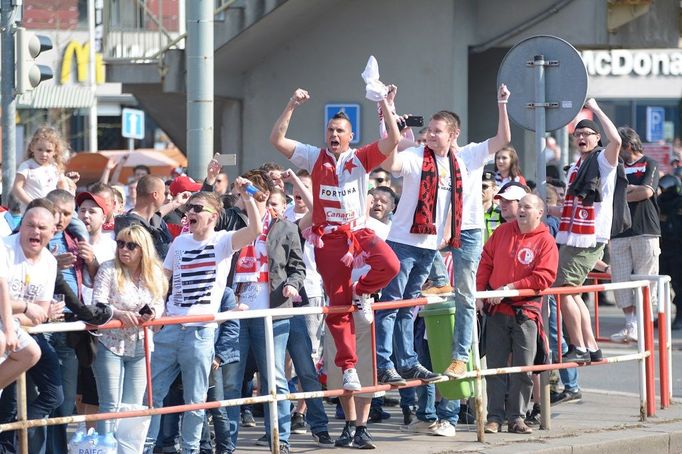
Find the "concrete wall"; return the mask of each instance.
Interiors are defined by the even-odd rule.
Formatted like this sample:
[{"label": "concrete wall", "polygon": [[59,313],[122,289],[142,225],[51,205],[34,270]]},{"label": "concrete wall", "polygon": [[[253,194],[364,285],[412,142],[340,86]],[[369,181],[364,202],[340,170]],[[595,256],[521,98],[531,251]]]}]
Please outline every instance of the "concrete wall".
[{"label": "concrete wall", "polygon": [[434,111],[445,108],[461,112],[466,119],[467,95],[467,43],[471,43],[472,2],[444,0],[417,2],[405,0],[377,1],[350,0],[337,3],[338,7],[328,10],[313,23],[307,23],[293,39],[272,46],[272,53],[257,66],[245,74],[243,124],[244,144],[242,169],[252,168],[280,155],[269,145],[270,129],[293,91],[300,86],[310,91],[312,99],[295,113],[288,136],[309,143],[323,145],[324,104],[339,102],[361,104],[362,142],[366,143],[376,139],[378,134],[375,104],[364,99],[364,83],[360,75],[370,54],[376,55],[383,81],[396,83],[399,88],[397,103],[399,110],[428,117]]}]

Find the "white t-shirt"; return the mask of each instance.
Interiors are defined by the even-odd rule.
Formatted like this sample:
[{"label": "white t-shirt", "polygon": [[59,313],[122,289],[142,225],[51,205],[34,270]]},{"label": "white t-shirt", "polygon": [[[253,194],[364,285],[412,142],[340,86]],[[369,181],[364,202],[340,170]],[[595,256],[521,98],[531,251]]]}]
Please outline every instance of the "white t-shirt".
[{"label": "white t-shirt", "polygon": [[[98,241],[91,245],[92,246],[95,257],[100,265],[115,258],[116,248],[116,242],[112,239],[110,235],[106,235],[103,231]],[[93,281],[86,269],[83,273],[83,281],[84,285],[81,292],[82,294],[84,304],[88,305],[92,304],[93,290]]]},{"label": "white t-shirt", "polygon": [[488,140],[480,143],[472,142],[459,149],[456,155],[459,163],[462,176],[463,200],[462,230],[481,229],[485,228],[481,186],[484,167],[493,157],[489,152]]},{"label": "white t-shirt", "polygon": [[28,261],[24,254],[19,241],[19,234],[14,234],[2,240],[4,254],[0,254],[0,268],[8,282],[10,297],[15,300],[33,303],[39,301],[51,301],[54,293],[54,288],[57,272],[57,261],[45,247],[35,262]]},{"label": "white t-shirt", "polygon": [[[25,179],[25,183],[23,188],[26,193],[33,199],[45,197],[49,192],[57,188],[59,173],[57,167],[53,165],[40,166],[34,159],[30,159],[21,163],[17,170],[17,173],[23,175]],[[21,202],[21,209],[23,213],[27,205]]]},{"label": "white t-shirt", "polygon": [[172,271],[171,293],[167,302],[165,316],[177,316],[207,314],[215,314],[219,312],[220,306],[231,264],[231,257],[234,252],[232,245],[232,239],[234,232],[218,231],[205,241],[197,241],[193,239],[192,234],[181,234],[171,244],[164,262],[164,269]]},{"label": "white t-shirt", "polygon": [[[600,188],[603,201],[594,203],[595,227],[596,243],[608,243],[610,238],[613,215],[613,202],[617,176],[617,166],[613,166],[607,159],[604,150],[597,157],[599,166],[600,176]],[[561,244],[566,244],[573,245],[572,238],[572,234],[565,232],[559,232],[557,235],[557,241]],[[572,163],[568,173],[569,182],[573,173],[577,172],[576,163]]]},{"label": "white t-shirt", "polygon": [[439,174],[437,204],[435,216],[436,235],[409,233],[414,221],[414,215],[418,200],[423,161],[424,145],[407,149],[401,152],[402,170],[394,176],[403,178],[403,191],[396,211],[392,218],[392,224],[388,236],[388,240],[421,248],[436,250],[441,240],[451,199],[451,180],[449,160],[447,156],[442,157],[436,155],[436,162]]}]

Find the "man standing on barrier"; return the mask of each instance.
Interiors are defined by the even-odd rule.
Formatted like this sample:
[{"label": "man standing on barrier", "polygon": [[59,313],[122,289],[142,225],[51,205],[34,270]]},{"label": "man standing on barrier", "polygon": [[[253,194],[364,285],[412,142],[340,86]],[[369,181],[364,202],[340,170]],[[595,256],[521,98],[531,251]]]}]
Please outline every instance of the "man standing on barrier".
[{"label": "man standing on barrier", "polygon": [[[518,203],[518,214],[516,220],[504,223],[497,228],[484,247],[477,275],[477,291],[493,290],[502,291],[520,289],[544,290],[553,284],[557,272],[558,252],[554,239],[542,219],[544,208],[543,200],[533,194],[526,194]],[[490,346],[487,350],[488,369],[533,365],[537,354],[544,354],[537,351],[538,336],[543,332],[541,309],[543,299],[539,297],[516,297],[512,298],[490,298],[478,303],[488,315],[485,342]],[[498,433],[504,421],[508,420],[508,433],[527,434],[533,432],[524,421],[533,386],[530,374],[521,372],[507,375],[493,375],[486,377],[488,400],[488,421],[485,425],[485,433]]]},{"label": "man standing on barrier", "polygon": [[[356,150],[349,147],[353,134],[350,121],[344,113],[340,112],[329,121],[326,132],[326,148],[307,145],[285,137],[294,110],[310,99],[308,92],[297,88],[274,125],[270,138],[271,144],[283,155],[293,163],[311,173],[313,197],[313,224],[311,234],[305,236],[315,247],[315,258],[331,306],[348,306],[352,303],[360,309],[367,324],[373,321],[371,294],[383,288],[398,273],[399,264],[394,252],[365,225],[369,172],[382,164],[389,155],[395,152],[400,136],[396,121],[384,97],[381,102],[386,118],[388,133],[387,137]],[[326,319],[327,326],[337,348],[335,363],[343,372],[343,388],[347,390],[358,390],[361,386],[356,369],[355,327],[351,313],[329,313]],[[355,284],[351,284],[351,270],[362,262],[370,265],[370,271]]]},{"label": "man standing on barrier", "polygon": [[[559,231],[555,240],[561,245],[558,274],[555,287],[567,286],[576,287],[583,285],[588,273],[602,257],[605,245],[610,239],[614,211],[613,207],[619,151],[621,146],[621,138],[615,126],[591,97],[585,105],[598,118],[610,143],[602,149],[600,129],[593,120],[583,119],[576,125],[573,135],[580,154],[578,161],[570,167],[568,174],[569,185],[562,210]],[[591,326],[589,310],[579,294],[560,296],[563,319],[572,344],[563,361],[580,363],[602,360],[602,353],[598,346]]]},{"label": "man standing on barrier", "polygon": [[[262,230],[262,224],[255,203],[245,188],[249,184],[248,180],[238,178],[235,183],[245,204],[250,224],[238,231],[214,231],[222,206],[220,198],[215,193],[201,192],[191,195],[185,207],[191,235],[181,235],[172,242],[164,261],[164,269],[167,277],[172,279],[170,291],[164,316],[181,316],[214,314],[218,313],[231,263],[232,254],[255,240]],[[189,404],[205,403],[208,387],[208,379],[214,355],[214,336],[217,324],[213,323],[185,323],[165,326],[154,338],[155,349],[151,358],[153,394],[153,405],[157,408],[163,406],[163,401],[171,385],[178,375],[182,375],[184,403]],[[198,452],[204,416],[204,410],[184,412],[181,427],[182,453]],[[154,416],[147,435],[146,452],[151,454],[159,429],[160,416]]]}]

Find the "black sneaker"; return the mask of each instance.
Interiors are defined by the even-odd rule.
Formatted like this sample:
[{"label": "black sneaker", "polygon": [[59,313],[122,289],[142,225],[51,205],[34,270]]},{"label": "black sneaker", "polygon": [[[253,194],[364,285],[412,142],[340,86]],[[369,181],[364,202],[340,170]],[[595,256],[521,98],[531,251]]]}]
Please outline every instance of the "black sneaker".
[{"label": "black sneaker", "polygon": [[590,362],[590,355],[588,351],[583,352],[579,352],[574,345],[569,345],[569,348],[566,354],[562,358],[562,363],[568,362],[585,363]]},{"label": "black sneaker", "polygon": [[294,412],[291,417],[291,433],[298,434],[306,434],[306,428],[305,415],[301,413]]},{"label": "black sneaker", "polygon": [[603,360],[603,355],[601,349],[597,349],[597,350],[593,352],[589,351],[590,361],[593,362],[598,362]]},{"label": "black sneaker", "polygon": [[555,396],[550,396],[550,401],[551,405],[554,405],[569,402],[579,402],[582,398],[582,394],[580,390],[569,390],[565,389],[565,390]]},{"label": "black sneaker", "polygon": [[392,416],[388,412],[384,411],[381,407],[374,407],[370,409],[368,421],[373,423],[377,423],[383,420],[388,419]]},{"label": "black sneaker", "polygon": [[324,448],[332,448],[335,446],[335,442],[331,438],[327,431],[321,431],[312,435],[319,447]]},{"label": "black sneaker", "polygon": [[378,372],[377,377],[379,384],[388,384],[394,386],[401,386],[406,384],[406,380],[400,375],[399,375],[395,369],[389,369],[382,371]]},{"label": "black sneaker", "polygon": [[241,414],[241,426],[244,427],[254,427],[256,426],[256,422],[250,410],[244,410]]},{"label": "black sneaker", "polygon": [[418,379],[426,383],[429,383],[437,380],[441,378],[440,374],[433,373],[420,364],[419,363],[412,367],[402,372],[401,375],[404,378],[408,380],[414,379]]},{"label": "black sneaker", "polygon": [[541,422],[541,408],[539,403],[534,403],[531,411],[527,412],[525,420],[526,425],[531,426],[539,426]]},{"label": "black sneaker", "polygon": [[344,427],[340,436],[335,440],[334,445],[336,447],[351,447],[353,444],[353,434],[352,432],[355,427],[354,425],[347,421]]},{"label": "black sneaker", "polygon": [[280,454],[290,454],[289,445],[281,443],[280,442],[279,450]]},{"label": "black sneaker", "polygon": [[475,424],[475,416],[473,412],[473,409],[466,404],[460,406],[458,418],[459,423],[466,424]]},{"label": "black sneaker", "polygon": [[375,449],[376,447],[373,441],[371,436],[367,430],[366,426],[359,426],[356,430],[353,439],[352,444],[354,448],[361,449]]},{"label": "black sneaker", "polygon": [[403,416],[404,425],[408,427],[413,420],[415,415],[415,414],[409,406],[402,406],[401,408]]}]

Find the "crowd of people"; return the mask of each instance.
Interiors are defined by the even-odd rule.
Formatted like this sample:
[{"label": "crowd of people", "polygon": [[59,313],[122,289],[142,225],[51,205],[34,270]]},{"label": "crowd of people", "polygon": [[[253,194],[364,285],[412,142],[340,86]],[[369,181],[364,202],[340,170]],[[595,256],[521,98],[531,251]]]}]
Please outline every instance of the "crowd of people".
[{"label": "crowd of people", "polygon": [[[54,127],[39,128],[28,145],[27,160],[21,163],[0,225],[3,241],[0,250],[0,423],[16,420],[16,377],[28,371],[28,419],[117,411],[122,404],[146,404],[145,340],[154,347],[151,357],[152,401],[155,408],[266,394],[271,376],[279,394],[295,389],[313,393],[326,387],[358,391],[376,381],[399,388],[404,431],[453,438],[458,422],[471,423],[466,402],[441,397],[433,384],[444,376],[456,381],[466,376],[477,317],[487,320],[479,342],[489,368],[549,363],[562,351],[564,361],[583,363],[603,360],[592,330],[588,307],[579,294],[562,296],[561,307],[569,342],[557,338],[556,301],[549,297],[550,327],[543,326],[541,297],[475,298],[475,291],[580,287],[591,270],[610,273],[615,281],[628,281],[630,274],[658,274],[659,270],[672,275],[676,306],[682,297],[680,257],[682,220],[682,184],[676,175],[661,176],[656,161],[644,155],[640,138],[630,127],[617,128],[592,98],[585,103],[595,120],[580,120],[571,135],[579,157],[560,178],[546,182],[546,201],[530,189],[512,142],[507,109],[510,92],[503,83],[497,90],[498,123],[494,135],[481,143],[458,144],[461,124],[458,114],[444,110],[432,114],[426,127],[415,134],[396,111],[397,87],[390,85],[377,102],[381,128],[377,141],[353,150],[351,121],[341,111],[327,123],[325,147],[303,144],[287,136],[294,113],[311,98],[307,90],[296,89],[271,129],[270,144],[296,168],[288,170],[271,161],[230,181],[215,158],[200,183],[181,173],[165,181],[139,165],[126,186],[108,183],[121,172],[115,161],[108,164],[99,182],[81,188],[78,174],[65,171],[66,144]],[[255,442],[289,452],[290,435],[309,432],[320,447],[375,448],[367,423],[387,418],[383,393],[342,394],[335,414],[346,422],[338,438],[332,438],[322,399],[278,400],[277,430],[271,427],[267,405],[264,410],[264,435]],[[237,448],[239,426],[254,427],[256,407],[230,407],[152,417],[144,452],[231,453]],[[541,415],[538,380],[530,374],[487,376],[487,432],[530,433]],[[423,295],[453,295],[456,317],[450,366],[433,371],[424,324],[414,307],[375,311],[372,304],[413,298]],[[355,307],[353,312],[277,317],[272,321],[275,362],[269,365],[265,347],[266,324],[262,318],[174,324],[146,332],[140,325],[155,318],[306,306]],[[29,429],[29,452],[67,453],[66,425]],[[101,324],[117,319],[123,328],[90,332],[27,334],[21,327],[63,320]],[[633,292],[618,291],[615,301],[624,314],[624,328],[611,338],[619,343],[638,340]],[[582,398],[575,368],[560,371],[564,389],[552,394],[552,405]],[[14,432],[0,433],[0,452],[17,452]],[[116,430],[112,419],[96,423],[100,433]],[[371,334],[376,336],[376,371],[372,365]],[[403,388],[410,379],[423,382],[416,388]],[[603,257],[609,247],[613,261]],[[672,326],[682,328],[682,316]]]}]

